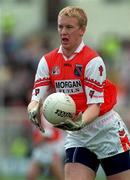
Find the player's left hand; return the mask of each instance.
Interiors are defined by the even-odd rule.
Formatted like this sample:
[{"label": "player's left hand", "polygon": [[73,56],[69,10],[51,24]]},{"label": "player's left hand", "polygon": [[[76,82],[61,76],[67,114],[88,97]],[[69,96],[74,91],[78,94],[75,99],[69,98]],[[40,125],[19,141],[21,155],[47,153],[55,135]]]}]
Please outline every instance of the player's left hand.
[{"label": "player's left hand", "polygon": [[36,106],[32,108],[28,108],[28,115],[31,122],[38,128],[39,128],[40,131],[45,132],[44,128],[41,126],[41,114],[40,110],[42,105],[42,101],[40,98],[39,102],[35,105]]},{"label": "player's left hand", "polygon": [[61,124],[54,125],[54,127],[59,128],[63,130],[72,131],[77,131],[81,129],[85,126],[85,124],[82,119],[82,113],[80,113],[80,114],[73,119],[74,120],[70,119],[66,119],[66,121],[64,122],[59,123]]}]

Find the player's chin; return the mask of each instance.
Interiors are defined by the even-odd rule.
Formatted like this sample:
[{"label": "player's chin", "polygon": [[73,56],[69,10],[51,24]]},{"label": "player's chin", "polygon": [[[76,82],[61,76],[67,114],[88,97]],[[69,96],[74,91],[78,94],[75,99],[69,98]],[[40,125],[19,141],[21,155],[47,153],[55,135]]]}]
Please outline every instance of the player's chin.
[{"label": "player's chin", "polygon": [[71,49],[70,48],[70,44],[65,43],[61,43],[62,47],[67,50]]}]

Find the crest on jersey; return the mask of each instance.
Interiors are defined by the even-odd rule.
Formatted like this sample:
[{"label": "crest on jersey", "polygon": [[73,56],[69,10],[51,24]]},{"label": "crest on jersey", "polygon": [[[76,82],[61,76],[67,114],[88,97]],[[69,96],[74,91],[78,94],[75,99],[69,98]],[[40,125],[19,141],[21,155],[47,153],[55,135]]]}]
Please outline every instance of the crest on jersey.
[{"label": "crest on jersey", "polygon": [[60,67],[58,66],[54,66],[52,69],[52,75],[56,75],[60,74]]},{"label": "crest on jersey", "polygon": [[40,89],[38,88],[39,89],[35,89],[35,96],[36,96],[40,93]]},{"label": "crest on jersey", "polygon": [[77,76],[81,76],[83,67],[81,64],[77,64],[75,65],[74,74]]}]

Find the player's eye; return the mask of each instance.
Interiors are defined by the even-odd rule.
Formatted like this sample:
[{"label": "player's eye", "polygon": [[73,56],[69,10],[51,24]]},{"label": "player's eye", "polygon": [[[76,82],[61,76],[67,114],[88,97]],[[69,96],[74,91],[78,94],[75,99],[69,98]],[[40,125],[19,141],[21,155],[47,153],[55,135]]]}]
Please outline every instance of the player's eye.
[{"label": "player's eye", "polygon": [[72,28],[74,27],[70,25],[69,25],[65,28],[71,29]]},{"label": "player's eye", "polygon": [[62,25],[58,25],[58,29],[63,29],[63,26]]}]

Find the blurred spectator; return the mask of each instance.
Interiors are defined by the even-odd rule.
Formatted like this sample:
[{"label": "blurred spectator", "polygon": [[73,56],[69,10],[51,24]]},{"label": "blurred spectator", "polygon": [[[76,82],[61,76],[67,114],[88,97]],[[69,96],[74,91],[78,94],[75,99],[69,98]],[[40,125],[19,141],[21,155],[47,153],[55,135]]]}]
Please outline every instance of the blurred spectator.
[{"label": "blurred spectator", "polygon": [[9,14],[9,12],[4,15],[3,16],[1,22],[2,20],[2,36],[1,47],[3,51],[5,59],[5,62],[4,63],[11,66],[15,65],[14,62],[15,64],[16,55],[18,48],[18,42],[15,36],[15,27],[16,23],[15,18],[11,12]]},{"label": "blurred spectator", "polygon": [[125,104],[123,104],[127,107],[130,106],[130,39],[124,39],[122,42],[122,49],[123,49],[121,58],[122,58],[121,68],[120,75],[120,81],[121,85],[123,88],[125,95]]},{"label": "blurred spectator", "polygon": [[117,83],[118,83],[119,79],[118,78],[120,77],[118,77],[120,65],[121,59],[120,55],[121,53],[121,41],[119,37],[115,34],[106,34],[104,38],[103,38],[101,42],[101,46],[99,48],[100,53],[103,58],[105,63],[107,67],[108,75],[111,80]]},{"label": "blurred spectator", "polygon": [[[3,94],[1,93],[3,97],[3,101],[2,101],[5,106],[26,106],[28,102],[30,91],[32,88],[35,71],[39,60],[45,52],[47,52],[51,47],[51,42],[46,36],[46,38],[40,35],[33,35],[33,34],[27,37],[19,42],[18,41],[14,41],[13,34],[8,33],[10,34],[5,34],[5,38],[3,35],[2,48],[3,46],[3,52],[5,59],[6,63],[5,69],[3,72],[1,69],[2,77],[2,82],[2,90]],[[17,47],[16,44],[20,44]]]},{"label": "blurred spectator", "polygon": [[18,136],[20,137],[16,137],[14,141],[12,143],[11,148],[10,152],[11,150],[11,155],[16,158],[23,158],[27,156],[28,152],[28,145],[26,139],[24,137]]},{"label": "blurred spectator", "polygon": [[29,70],[29,65],[23,64],[24,65],[20,65],[13,68],[11,68],[12,75],[11,75],[7,86],[5,86],[5,105],[8,106],[26,106],[27,100],[27,93],[29,88],[32,87],[32,75],[30,71]]},{"label": "blurred spectator", "polygon": [[46,131],[45,134],[42,134],[38,129],[34,128],[33,131],[33,144],[34,146],[32,152],[31,160],[27,173],[27,180],[34,180],[38,179],[39,176],[43,174],[46,175],[50,175],[45,173],[47,173],[47,167],[51,176],[52,174],[56,179],[57,180],[64,180],[63,167],[64,149],[63,143],[64,141],[64,136],[63,132],[58,129],[54,128],[49,124],[46,122],[44,122],[46,127]]}]

